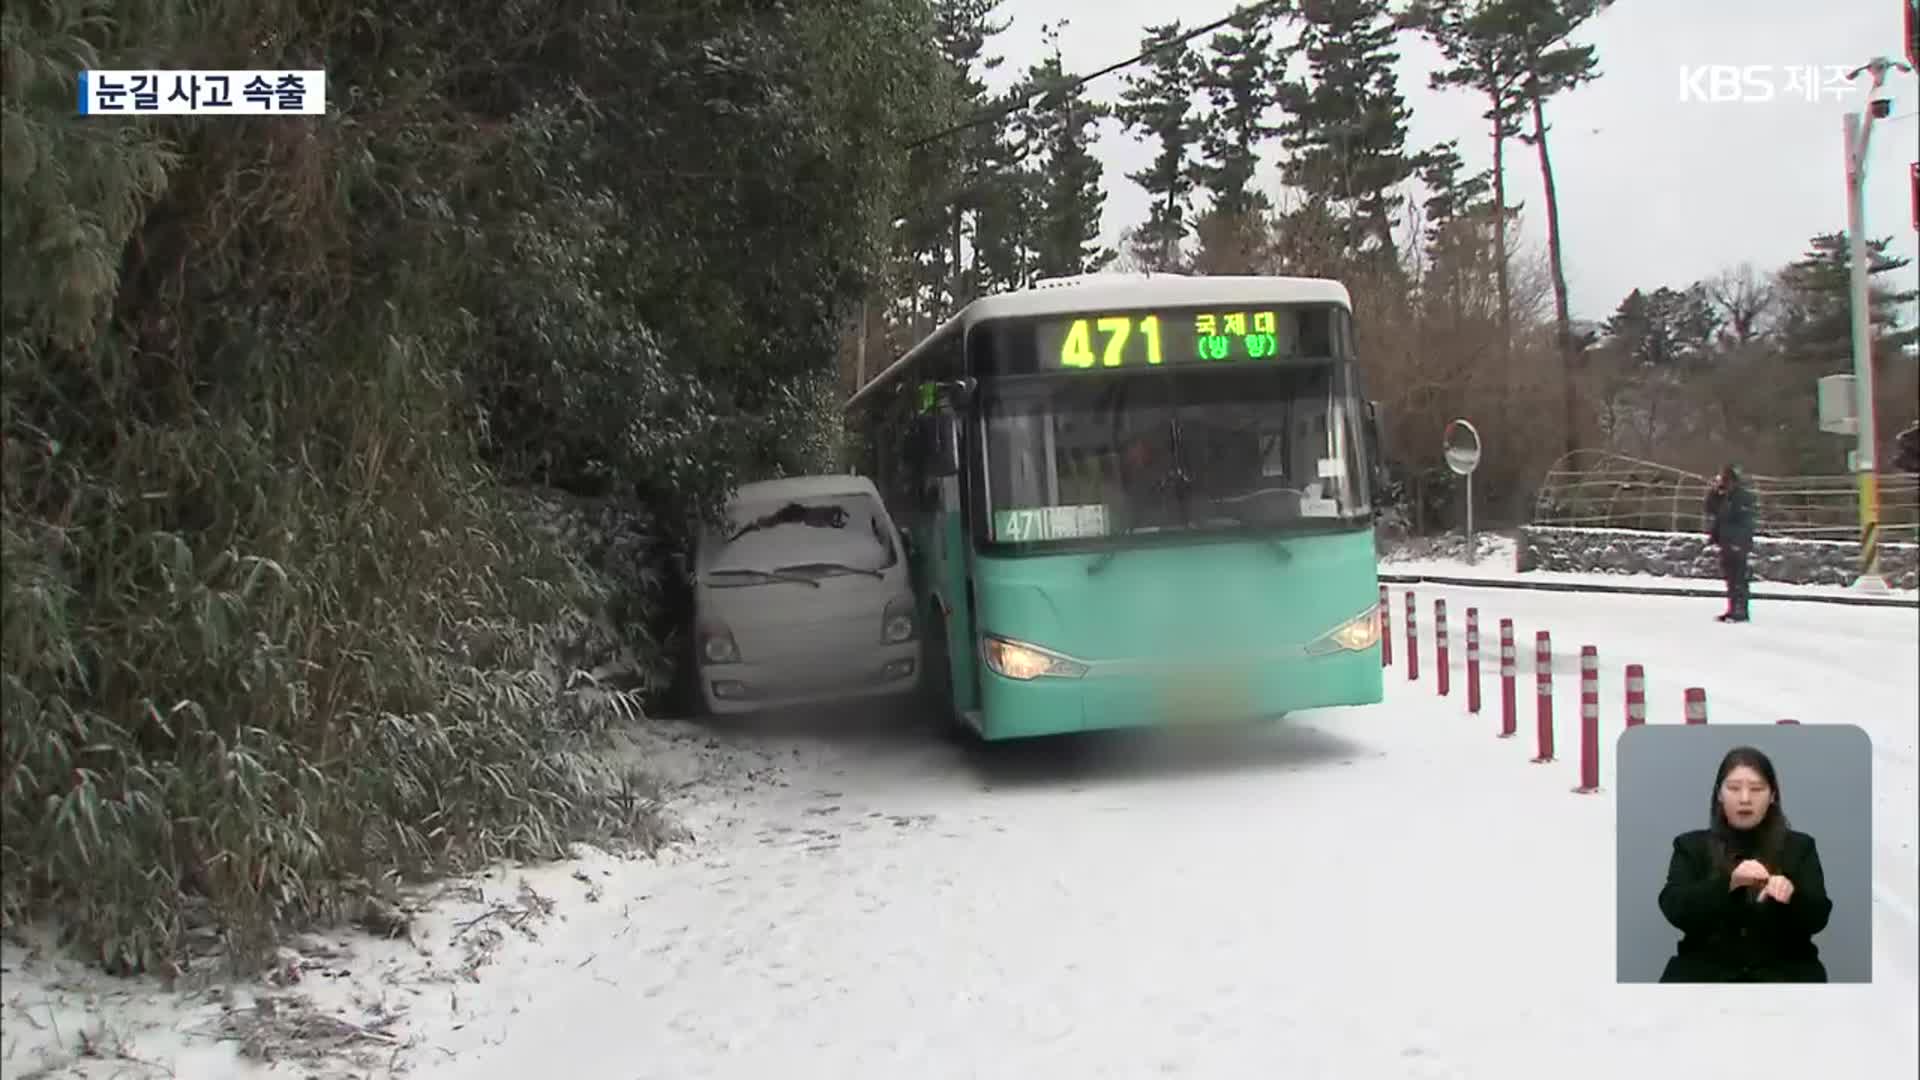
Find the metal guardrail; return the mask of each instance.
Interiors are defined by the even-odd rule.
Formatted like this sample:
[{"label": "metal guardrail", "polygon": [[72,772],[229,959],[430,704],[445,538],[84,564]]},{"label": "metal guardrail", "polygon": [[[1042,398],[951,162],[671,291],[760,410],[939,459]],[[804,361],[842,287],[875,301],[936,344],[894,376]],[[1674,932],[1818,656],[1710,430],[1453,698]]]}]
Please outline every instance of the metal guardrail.
[{"label": "metal guardrail", "polygon": [[[1621,529],[1639,531],[1696,532],[1703,528],[1703,505],[1711,477],[1604,451],[1582,450],[1564,456],[1549,470],[1536,497],[1532,524],[1553,527]],[[1859,533],[1857,480],[1851,475],[1833,476],[1747,477],[1758,501],[1758,535],[1786,539],[1855,541]],[[1881,542],[1920,542],[1920,476],[1907,473],[1880,474]]]},{"label": "metal guardrail", "polygon": [[[1696,585],[1654,585],[1528,580],[1524,576],[1516,578],[1491,578],[1423,573],[1396,573],[1384,569],[1377,575],[1379,581],[1390,584],[1411,585],[1425,584],[1470,589],[1493,589],[1584,594],[1724,598],[1724,588],[1703,582]],[[1920,600],[1897,595],[1887,596],[1799,592],[1765,587],[1765,583],[1754,583],[1752,599],[1765,602],[1819,603],[1848,606],[1920,608]]]}]

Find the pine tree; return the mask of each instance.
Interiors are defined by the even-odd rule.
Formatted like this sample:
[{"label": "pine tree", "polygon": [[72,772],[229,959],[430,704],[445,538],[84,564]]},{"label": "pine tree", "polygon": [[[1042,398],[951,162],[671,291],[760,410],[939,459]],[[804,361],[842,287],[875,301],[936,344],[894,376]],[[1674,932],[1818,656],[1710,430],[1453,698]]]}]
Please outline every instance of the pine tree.
[{"label": "pine tree", "polygon": [[[1031,278],[1036,261],[1034,242],[1038,202],[1038,175],[1031,162],[1036,147],[1027,124],[1016,116],[989,126],[981,160],[984,181],[977,195],[972,277],[983,294],[1020,288]],[[1022,83],[998,100],[998,109],[1029,98],[1029,85]]]},{"label": "pine tree", "polygon": [[1400,25],[1419,30],[1438,46],[1449,66],[1431,74],[1429,83],[1434,89],[1469,88],[1485,96],[1489,106],[1482,116],[1489,123],[1492,148],[1492,253],[1496,280],[1502,349],[1510,359],[1512,343],[1512,306],[1508,258],[1507,229],[1515,206],[1508,197],[1504,167],[1506,142],[1517,134],[1525,103],[1521,92],[1524,65],[1516,50],[1512,11],[1500,0],[1416,0],[1401,17]]},{"label": "pine tree", "polygon": [[1281,99],[1289,115],[1280,132],[1290,156],[1284,169],[1287,182],[1315,199],[1340,204],[1350,219],[1349,255],[1356,255],[1371,243],[1383,266],[1399,265],[1394,232],[1402,184],[1414,175],[1419,163],[1405,151],[1407,121],[1411,114],[1397,86],[1395,35],[1386,0],[1304,0],[1299,9],[1302,25],[1299,45],[1307,61],[1307,78],[1282,84]]},{"label": "pine tree", "polygon": [[1141,48],[1154,54],[1144,73],[1127,75],[1123,98],[1114,115],[1140,139],[1153,139],[1160,149],[1150,167],[1127,175],[1150,195],[1149,219],[1135,231],[1128,250],[1136,265],[1149,270],[1172,270],[1180,266],[1180,248],[1187,234],[1197,179],[1193,157],[1202,129],[1194,109],[1194,95],[1201,75],[1200,58],[1189,42],[1171,43],[1183,33],[1178,22],[1149,28]]},{"label": "pine tree", "polygon": [[1429,250],[1462,220],[1478,213],[1491,190],[1487,171],[1464,177],[1460,175],[1465,163],[1458,153],[1457,142],[1451,140],[1430,149],[1420,157],[1418,176],[1427,196],[1422,205],[1425,237]]},{"label": "pine tree", "polygon": [[[979,294],[982,285],[963,254],[970,231],[976,248],[980,209],[996,179],[994,145],[999,132],[993,124],[982,124],[959,133],[955,139],[955,179],[958,185],[949,210],[947,243],[948,293],[955,309]],[[951,67],[956,99],[963,101],[971,115],[980,115],[993,105],[983,74],[1000,68],[1005,58],[986,55],[987,43],[1011,26],[1011,19],[997,22],[991,17],[1003,0],[935,0],[934,18],[939,49]]]},{"label": "pine tree", "polygon": [[[1814,236],[1804,257],[1788,265],[1780,275],[1781,296],[1780,341],[1783,350],[1792,360],[1825,372],[1850,370],[1852,351],[1850,252],[1848,238],[1844,231]],[[1890,237],[1868,241],[1869,295],[1869,323],[1873,330],[1875,354],[1891,357],[1916,337],[1915,329],[1901,327],[1900,310],[1920,296],[1916,289],[1901,290],[1873,280],[1907,267],[1910,261],[1887,253]]]},{"label": "pine tree", "polygon": [[1721,321],[1703,285],[1697,284],[1680,291],[1662,285],[1651,292],[1636,289],[1623,299],[1603,327],[1609,343],[1634,365],[1671,370],[1700,366],[1707,362]]},{"label": "pine tree", "polygon": [[1427,194],[1422,206],[1424,230],[1420,290],[1429,321],[1438,320],[1455,327],[1465,318],[1487,270],[1494,262],[1488,237],[1492,220],[1490,179],[1486,171],[1462,177],[1464,165],[1454,142],[1433,147],[1420,157],[1419,179]]},{"label": "pine tree", "polygon": [[1211,37],[1201,68],[1201,86],[1205,89],[1211,108],[1202,125],[1200,177],[1211,200],[1201,223],[1203,245],[1214,267],[1242,273],[1254,257],[1253,240],[1263,229],[1263,216],[1272,209],[1270,200],[1254,186],[1262,144],[1277,133],[1270,116],[1279,102],[1279,86],[1292,48],[1276,46],[1274,30],[1281,8],[1271,5],[1245,9],[1223,30]]},{"label": "pine tree", "polygon": [[1595,354],[1600,363],[1583,379],[1599,431],[1613,450],[1639,455],[1652,455],[1682,439],[1708,437],[1731,426],[1728,409],[1698,407],[1693,390],[1712,357],[1712,344],[1720,322],[1703,285],[1695,284],[1681,291],[1664,286],[1651,290],[1636,289],[1623,299],[1601,329],[1605,340]]},{"label": "pine tree", "polygon": [[[1775,392],[1782,405],[1791,410],[1776,432],[1780,442],[1796,449],[1800,468],[1809,472],[1834,472],[1848,446],[1815,428],[1815,383],[1820,376],[1852,372],[1852,314],[1849,240],[1844,231],[1813,236],[1807,253],[1779,273],[1780,307],[1777,341],[1785,368]],[[1892,385],[1902,349],[1916,340],[1916,329],[1901,326],[1901,312],[1920,297],[1920,290],[1904,289],[1876,280],[1906,269],[1911,260],[1887,254],[1890,238],[1868,241],[1870,352],[1877,382],[1884,391]],[[1891,432],[1882,423],[1880,456],[1889,454]]]},{"label": "pine tree", "polygon": [[1568,44],[1567,39],[1596,14],[1610,6],[1614,0],[1507,0],[1514,10],[1511,23],[1521,31],[1515,50],[1520,56],[1524,72],[1521,90],[1531,121],[1531,130],[1517,136],[1536,150],[1543,183],[1551,270],[1556,304],[1556,327],[1563,344],[1570,335],[1570,316],[1558,213],[1558,199],[1546,137],[1549,128],[1544,115],[1547,100],[1599,78],[1597,54],[1593,46]]},{"label": "pine tree", "polygon": [[898,308],[893,317],[923,332],[947,306],[945,256],[952,191],[950,184],[952,161],[950,146],[935,144],[908,152],[905,190],[910,201],[897,221],[894,240],[902,295],[893,299]]},{"label": "pine tree", "polygon": [[1575,406],[1572,372],[1580,347],[1573,337],[1558,210],[1558,199],[1548,147],[1545,101],[1600,77],[1594,47],[1567,43],[1572,34],[1594,16],[1612,4],[1613,0],[1504,0],[1511,12],[1507,25],[1518,31],[1514,48],[1524,72],[1520,91],[1531,120],[1531,131],[1518,135],[1522,142],[1535,148],[1542,180],[1545,203],[1550,275],[1554,292],[1556,341],[1564,369],[1566,453],[1575,451]]},{"label": "pine tree", "polygon": [[[996,133],[991,124],[963,129],[909,151],[907,166],[910,203],[902,209],[895,244],[900,265],[897,275],[905,295],[896,299],[895,319],[922,334],[977,293],[977,276],[969,273],[964,253],[970,221],[976,229],[985,187],[993,182],[991,145]],[[934,39],[943,62],[935,77],[935,92],[944,122],[955,125],[986,112],[992,104],[981,74],[1000,65],[1001,59],[985,56],[986,43],[1008,25],[991,21],[999,0],[935,0],[931,10]]]},{"label": "pine tree", "polygon": [[1025,119],[1033,140],[1046,153],[1036,181],[1035,271],[1042,276],[1068,276],[1098,271],[1117,255],[1098,246],[1105,196],[1101,184],[1103,165],[1091,151],[1094,125],[1112,112],[1109,107],[1091,100],[1067,75],[1057,40],[1063,21],[1047,29],[1045,37],[1052,52],[1031,70],[1032,82],[1042,91]]}]

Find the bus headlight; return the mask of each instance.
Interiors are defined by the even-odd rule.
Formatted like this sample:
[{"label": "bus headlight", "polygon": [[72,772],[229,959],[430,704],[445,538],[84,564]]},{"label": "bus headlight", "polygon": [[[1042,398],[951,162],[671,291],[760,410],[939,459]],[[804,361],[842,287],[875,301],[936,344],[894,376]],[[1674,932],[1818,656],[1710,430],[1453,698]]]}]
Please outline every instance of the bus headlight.
[{"label": "bus headlight", "polygon": [[1379,608],[1378,603],[1371,605],[1362,613],[1346,621],[1324,634],[1307,647],[1308,654],[1317,656],[1333,654],[1344,651],[1364,651],[1376,645],[1380,639]]},{"label": "bus headlight", "polygon": [[990,669],[1001,676],[1020,681],[1029,681],[1041,677],[1079,678],[1088,670],[1085,665],[1038,647],[990,635],[983,635],[983,655]]}]

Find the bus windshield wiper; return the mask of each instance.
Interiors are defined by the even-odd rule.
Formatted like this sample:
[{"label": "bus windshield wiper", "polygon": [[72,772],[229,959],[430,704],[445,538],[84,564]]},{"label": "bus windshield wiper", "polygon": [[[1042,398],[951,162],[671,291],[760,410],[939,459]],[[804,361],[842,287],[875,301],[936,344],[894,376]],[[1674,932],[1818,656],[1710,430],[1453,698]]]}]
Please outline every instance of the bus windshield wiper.
[{"label": "bus windshield wiper", "polygon": [[[1209,499],[1211,511],[1220,513],[1230,520],[1240,525],[1258,529],[1271,523],[1258,520],[1230,505],[1229,499]],[[1281,538],[1268,534],[1259,536],[1265,546],[1279,558],[1282,563],[1290,563],[1294,555]]]},{"label": "bus windshield wiper", "polygon": [[1170,466],[1168,474],[1163,484],[1175,488],[1175,497],[1179,504],[1184,526],[1190,529],[1192,525],[1191,500],[1193,477],[1187,466],[1186,450],[1177,407],[1170,417]]},{"label": "bus windshield wiper", "polygon": [[[1100,553],[1086,566],[1086,573],[1090,576],[1100,573],[1116,558],[1121,549],[1117,547],[1109,547]],[[1144,531],[1145,526],[1135,523],[1128,526],[1112,539],[1124,540]]]},{"label": "bus windshield wiper", "polygon": [[760,579],[759,581],[742,580],[723,583],[711,582],[716,587],[735,587],[772,581],[806,584],[815,588],[821,587],[820,582],[815,578],[804,575],[750,568],[729,568],[709,571],[704,576],[710,578],[725,577],[750,577]]},{"label": "bus windshield wiper", "polygon": [[[1167,471],[1155,487],[1156,492],[1162,494],[1172,491],[1181,508],[1182,519],[1185,527],[1191,528],[1190,496],[1193,479],[1184,467],[1184,454],[1177,416],[1170,419],[1170,451]],[[1088,564],[1086,571],[1090,576],[1104,571],[1118,555],[1120,547],[1109,547]],[[1145,530],[1143,526],[1135,523],[1123,529],[1117,538],[1123,541]]]},{"label": "bus windshield wiper", "polygon": [[[1192,511],[1192,498],[1193,478],[1185,466],[1186,456],[1182,429],[1176,413],[1172,421],[1172,438],[1175,466],[1170,478],[1178,484],[1177,496],[1186,528],[1192,529],[1195,523]],[[1257,528],[1261,523],[1232,508],[1220,505],[1226,500],[1208,497],[1209,507],[1221,511],[1238,524]],[[1272,536],[1265,536],[1262,543],[1284,563],[1292,562],[1293,554],[1280,539]]]},{"label": "bus windshield wiper", "polygon": [[884,574],[880,570],[864,567],[860,567],[838,562],[809,562],[805,563],[787,565],[776,568],[775,573],[781,573],[814,570],[860,574],[870,576],[876,579],[884,579]]}]

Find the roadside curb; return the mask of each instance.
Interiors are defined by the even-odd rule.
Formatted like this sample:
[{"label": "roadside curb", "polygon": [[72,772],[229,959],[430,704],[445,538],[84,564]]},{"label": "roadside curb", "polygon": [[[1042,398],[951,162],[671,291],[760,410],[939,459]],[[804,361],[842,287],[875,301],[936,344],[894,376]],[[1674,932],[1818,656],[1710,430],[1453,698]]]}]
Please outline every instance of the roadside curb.
[{"label": "roadside curb", "polygon": [[[1552,592],[1684,597],[1724,598],[1722,589],[1678,586],[1643,586],[1473,578],[1423,574],[1399,574],[1380,572],[1377,578],[1384,583],[1402,585],[1427,584],[1466,588],[1478,588]],[[1920,609],[1920,601],[1893,597],[1817,595],[1755,591],[1750,595],[1753,600],[1821,603],[1850,606]]]}]

